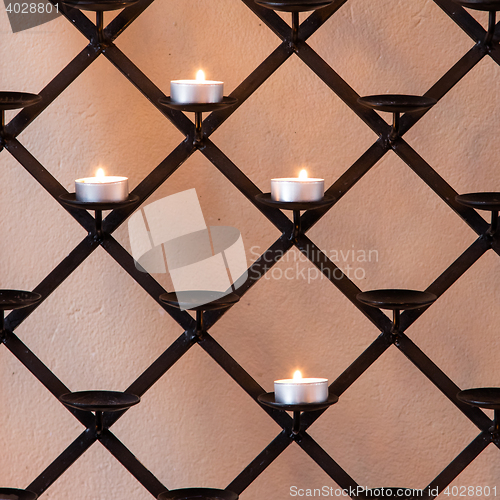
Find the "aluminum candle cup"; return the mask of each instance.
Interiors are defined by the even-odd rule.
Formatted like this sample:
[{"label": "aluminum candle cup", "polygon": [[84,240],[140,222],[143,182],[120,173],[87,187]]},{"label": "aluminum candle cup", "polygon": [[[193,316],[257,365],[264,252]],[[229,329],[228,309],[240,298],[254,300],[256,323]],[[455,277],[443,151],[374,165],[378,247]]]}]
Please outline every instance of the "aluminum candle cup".
[{"label": "aluminum candle cup", "polygon": [[182,80],[170,81],[170,96],[173,101],[180,104],[211,103],[221,102],[223,98],[223,82],[213,81]]},{"label": "aluminum candle cup", "polygon": [[75,182],[75,193],[77,201],[99,203],[118,202],[126,200],[129,194],[128,189],[128,178],[124,177],[110,176],[105,176],[101,177],[93,177],[78,179]]},{"label": "aluminum candle cup", "polygon": [[223,82],[206,80],[203,71],[200,70],[197,75],[196,80],[175,80],[170,82],[170,96],[172,101],[181,104],[208,103],[215,103],[223,101]]},{"label": "aluminum candle cup", "polygon": [[278,380],[274,382],[275,401],[278,403],[288,404],[318,403],[327,401],[328,397],[328,380],[323,378],[302,378],[298,379],[288,379]]},{"label": "aluminum candle cup", "polygon": [[324,196],[324,179],[314,178],[278,178],[274,179],[271,179],[271,197],[273,201],[292,202],[305,202],[320,201]]}]

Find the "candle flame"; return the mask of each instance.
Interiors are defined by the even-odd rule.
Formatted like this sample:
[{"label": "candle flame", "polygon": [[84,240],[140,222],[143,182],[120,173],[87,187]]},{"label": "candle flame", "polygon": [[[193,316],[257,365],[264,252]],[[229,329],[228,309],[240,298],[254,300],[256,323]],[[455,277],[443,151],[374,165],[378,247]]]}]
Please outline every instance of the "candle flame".
[{"label": "candle flame", "polygon": [[303,169],[302,169],[299,174],[299,179],[307,179],[308,177],[307,170]]},{"label": "candle flame", "polygon": [[103,182],[105,175],[103,168],[99,168],[96,172],[96,177],[98,182]]},{"label": "candle flame", "polygon": [[200,69],[197,73],[196,76],[196,80],[199,81],[204,81],[205,79],[205,75],[204,71]]},{"label": "candle flame", "polygon": [[300,370],[296,370],[293,375],[293,379],[295,380],[302,379],[302,375]]}]

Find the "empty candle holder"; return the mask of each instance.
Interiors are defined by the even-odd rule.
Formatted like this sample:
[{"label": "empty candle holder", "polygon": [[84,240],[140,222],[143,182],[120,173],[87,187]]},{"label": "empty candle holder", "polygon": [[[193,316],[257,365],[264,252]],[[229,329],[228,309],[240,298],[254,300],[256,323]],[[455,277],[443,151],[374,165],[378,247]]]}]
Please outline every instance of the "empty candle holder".
[{"label": "empty candle holder", "polygon": [[8,110],[21,109],[30,106],[39,102],[43,99],[40,95],[30,93],[20,92],[4,91],[0,91],[0,108],[2,119],[2,128],[4,124],[4,111]]},{"label": "empty candle holder", "polygon": [[182,488],[163,492],[158,496],[158,500],[238,500],[239,496],[232,491],[212,488]]},{"label": "empty candle holder", "polygon": [[96,417],[96,423],[95,428],[96,434],[99,438],[104,430],[103,415],[104,412],[114,412],[127,409],[139,403],[141,399],[137,396],[129,393],[112,391],[82,391],[78,392],[67,393],[60,396],[59,399],[64,405],[70,408],[90,412],[94,412]]},{"label": "empty candle holder", "polygon": [[125,208],[138,202],[140,197],[130,194],[126,200],[114,202],[89,202],[77,200],[75,193],[67,193],[59,196],[60,202],[65,206],[85,210],[93,210],[95,213],[95,236],[101,242],[103,238],[102,225],[102,212],[109,210],[117,210]]},{"label": "empty candle holder", "polygon": [[356,297],[358,301],[371,307],[393,311],[393,321],[391,330],[392,340],[395,345],[399,345],[400,321],[400,313],[404,310],[411,310],[429,306],[437,299],[436,295],[428,292],[403,289],[381,289],[358,293]]},{"label": "empty candle holder", "polygon": [[22,92],[0,91],[0,151],[5,145],[6,136],[4,128],[5,126],[5,111],[10,110],[21,109],[35,104],[41,101],[42,97],[36,94]]},{"label": "empty candle holder", "polygon": [[168,292],[160,295],[159,300],[163,303],[182,310],[190,310],[196,312],[196,329],[195,333],[197,338],[201,338],[206,331],[204,316],[204,312],[223,309],[231,306],[239,301],[240,297],[234,293],[228,293],[213,291],[201,291],[195,290],[191,291]]},{"label": "empty candle holder", "polygon": [[480,192],[478,193],[470,193],[456,196],[455,198],[458,203],[467,207],[491,212],[491,222],[486,234],[492,236],[496,233],[498,225],[498,218],[500,207],[500,192]]},{"label": "empty candle holder", "polygon": [[491,50],[491,43],[493,39],[496,22],[496,12],[500,10],[500,0],[455,0],[456,3],[470,9],[489,12],[488,27],[485,38],[483,41],[484,46]]},{"label": "empty candle holder", "polygon": [[14,310],[28,307],[37,303],[41,300],[42,296],[37,293],[29,291],[23,291],[17,290],[5,289],[0,291],[0,333],[2,340],[4,339],[5,323],[5,311],[10,310]]},{"label": "empty candle holder", "polygon": [[261,193],[255,197],[258,202],[271,207],[284,210],[293,210],[293,230],[290,236],[291,240],[296,243],[298,241],[298,237],[302,234],[301,220],[300,213],[302,211],[311,210],[333,205],[337,199],[329,196],[324,196],[321,200],[304,202],[290,202],[273,200],[270,193]]},{"label": "empty candle holder", "polygon": [[365,107],[379,111],[385,112],[389,112],[393,114],[393,121],[391,129],[387,139],[391,145],[400,135],[400,119],[401,113],[413,113],[426,110],[436,104],[437,100],[433,98],[422,96],[395,94],[384,94],[382,95],[373,95],[358,98],[358,102]]},{"label": "empty candle holder", "polygon": [[485,388],[476,388],[464,390],[457,394],[457,399],[471,406],[485,409],[494,410],[494,415],[493,424],[490,430],[492,439],[499,441],[500,439],[500,388],[490,387]]},{"label": "empty candle holder", "polygon": [[235,98],[229,97],[223,97],[222,101],[209,103],[185,103],[177,102],[170,97],[159,98],[159,103],[171,109],[186,112],[194,112],[195,116],[195,133],[193,141],[198,148],[202,145],[204,137],[202,123],[203,121],[202,116],[203,112],[213,112],[222,110],[235,105],[239,101]]},{"label": "empty candle holder", "polygon": [[6,488],[2,487],[0,490],[0,500],[37,500],[37,494],[32,491],[14,488]]},{"label": "empty candle holder", "polygon": [[269,0],[255,0],[256,4],[271,10],[286,12],[290,12],[292,15],[292,22],[291,43],[294,48],[298,40],[299,22],[299,13],[317,10],[332,4],[334,0],[281,0],[277,1]]},{"label": "empty candle holder", "polygon": [[271,392],[272,393],[266,393],[258,396],[258,401],[262,404],[271,408],[283,411],[288,411],[293,412],[293,422],[291,432],[292,439],[298,439],[300,434],[301,418],[301,413],[315,411],[323,410],[338,402],[338,396],[330,393],[326,401],[310,403],[290,404],[286,403],[276,402],[275,393]]},{"label": "empty candle holder", "polygon": [[110,11],[117,10],[128,7],[136,3],[139,0],[61,0],[61,3],[66,6],[77,9],[87,11],[92,11],[96,13],[96,32],[97,36],[96,39],[98,44],[101,45],[105,43],[104,30],[104,11]]}]

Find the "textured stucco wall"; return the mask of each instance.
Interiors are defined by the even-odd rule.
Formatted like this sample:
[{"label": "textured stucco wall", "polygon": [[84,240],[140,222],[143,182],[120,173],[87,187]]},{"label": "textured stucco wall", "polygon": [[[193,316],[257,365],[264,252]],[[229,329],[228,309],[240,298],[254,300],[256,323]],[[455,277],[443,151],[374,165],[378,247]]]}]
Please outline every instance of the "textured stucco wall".
[{"label": "textured stucco wall", "polygon": [[[362,485],[423,487],[478,434],[478,430],[393,346],[374,364],[310,430],[313,437]],[[113,429],[119,437],[168,488],[195,486],[225,487],[281,430],[198,346],[194,346]],[[124,389],[182,333],[180,327],[100,248],[15,332],[71,390]],[[361,289],[390,287],[425,288],[474,241],[475,235],[393,152],[388,154],[308,233],[324,251],[377,250],[377,261],[361,263],[363,279],[353,279]],[[377,138],[296,56],[287,61],[213,136],[214,141],[264,192],[269,190],[270,177],[292,175],[304,164],[330,186]],[[308,374],[335,379],[375,338],[379,331],[326,280],[274,279],[260,281],[211,331],[212,335],[268,391],[274,381],[301,367]],[[69,191],[75,178],[91,174],[99,164],[114,173],[128,176],[133,188],[183,139],[182,135],[102,56],[18,138]],[[386,92],[423,93],[474,44],[431,0],[351,0],[310,39],[310,44],[360,95]],[[158,0],[117,40],[118,47],[168,95],[169,80],[190,76],[202,66],[210,77],[225,80],[228,94],[280,43],[277,37],[239,0]],[[500,115],[500,68],[487,57],[405,136],[407,140],[458,192],[500,189],[498,130]],[[407,333],[461,388],[500,384],[498,326],[500,318],[499,258],[489,251]],[[5,150],[1,154],[0,211],[1,288],[34,288],[86,234],[83,230]],[[24,488],[82,431],[82,427],[6,349],[0,347],[0,484]],[[39,92],[87,43],[64,18],[12,35],[4,8],[0,10],[0,88]],[[195,187],[208,224],[233,225],[241,230],[250,262],[280,234],[200,153],[195,153],[150,200]],[[149,495],[98,442],[44,494],[45,499],[150,499]],[[242,500],[288,499],[290,485],[309,488],[335,485],[294,443],[241,496]],[[498,449],[490,446],[453,484],[500,486]],[[276,267],[312,267],[294,251]],[[115,235],[129,249],[126,224]],[[487,15],[474,15],[485,26]]]}]

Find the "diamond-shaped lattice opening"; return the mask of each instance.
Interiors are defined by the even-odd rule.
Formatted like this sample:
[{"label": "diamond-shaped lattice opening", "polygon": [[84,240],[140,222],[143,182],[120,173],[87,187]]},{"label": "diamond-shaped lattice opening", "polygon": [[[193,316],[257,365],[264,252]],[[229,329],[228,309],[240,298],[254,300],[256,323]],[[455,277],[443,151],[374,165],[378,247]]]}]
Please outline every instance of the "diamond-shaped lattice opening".
[{"label": "diamond-shaped lattice opening", "polygon": [[[89,498],[104,498],[112,500],[117,500],[128,497],[133,497],[139,500],[151,500],[151,494],[99,443],[95,443],[65,473],[62,477],[58,479],[44,495],[50,499],[66,498],[70,497],[76,500],[84,500]],[[112,477],[113,481],[108,480]]]},{"label": "diamond-shaped lattice opening", "polygon": [[[328,378],[332,382],[364,349],[374,338],[370,331],[363,327],[361,315],[326,278],[322,277],[316,267],[296,250],[292,249],[270,270],[212,330],[215,337],[250,373],[267,391],[273,392],[273,380],[292,377],[294,370],[300,369],[305,376]],[[257,315],[255,311],[268,311],[271,306],[273,310],[274,320],[271,324],[262,313]],[[266,340],[262,342],[263,334]]]},{"label": "diamond-shaped lattice opening", "polygon": [[107,175],[128,176],[130,191],[150,172],[183,140],[183,135],[108,61],[100,55],[56,100],[19,138],[42,164],[49,166],[49,171],[70,192],[74,192],[74,179],[93,176],[99,166],[103,167]]},{"label": "diamond-shaped lattice opening", "polygon": [[0,392],[2,396],[2,403],[0,407],[0,416],[3,431],[0,435],[0,448],[4,451],[0,459],[2,470],[2,484],[10,484],[23,489],[54,460],[78,435],[81,429],[77,421],[39,382],[14,356],[4,345],[0,347]]},{"label": "diamond-shaped lattice opening", "polygon": [[[228,121],[229,129],[223,126],[213,136],[216,143],[263,192],[270,192],[270,177],[295,177],[304,166],[311,176],[324,178],[326,188],[351,165],[373,142],[373,135],[342,101],[296,56],[292,56],[242,105]],[[280,113],[270,113],[278,104]]]},{"label": "diamond-shaped lattice opening", "polygon": [[[194,78],[198,69],[203,69],[208,79],[224,81],[225,94],[229,95],[275,48],[280,40],[241,2],[222,0],[215,6],[211,2],[195,0],[187,0],[181,3],[169,5],[167,14],[162,3],[154,2],[117,41],[117,46],[125,52],[139,67],[168,96],[170,80]],[[199,12],[202,22],[186,23],[186,13]],[[141,44],[136,43],[138,39],[143,40]],[[234,64],[228,65],[228,61],[234,61]],[[256,37],[259,43],[255,43]],[[229,17],[231,22],[227,23]]]},{"label": "diamond-shaped lattice opening", "polygon": [[[253,261],[275,241],[279,234],[265,218],[259,212],[210,161],[199,153],[195,153],[148,199],[144,207],[159,200],[186,190],[195,189],[205,222],[207,227],[218,226],[227,226],[235,228],[240,231],[247,259],[248,265]],[[130,251],[129,227],[126,222],[115,235],[125,248]],[[172,291],[172,284],[169,273],[159,273],[153,273],[154,278],[167,290]],[[163,217],[167,228],[173,214],[164,213]],[[258,240],[262,245],[251,245]],[[168,272],[168,261],[166,265]]]},{"label": "diamond-shaped lattice opening", "polygon": [[[464,419],[457,420],[457,409],[399,352],[392,346],[341,397],[338,403],[326,412],[310,429],[310,433],[333,457],[339,460],[346,471],[362,485],[372,487],[391,485],[416,488],[424,488],[478,433],[476,427]],[[353,452],[341,457],[335,452],[340,449],[349,449]],[[435,453],[433,460],[428,460],[429,453]],[[335,434],[326,430],[336,428]]]},{"label": "diamond-shaped lattice opening", "polygon": [[[88,42],[79,31],[74,29],[68,21],[61,17],[55,19],[46,24],[12,34],[6,11],[4,9],[0,23],[3,41],[0,50],[3,68],[10,68],[2,74],[2,89],[17,90],[35,93],[39,92],[84,49]],[[16,114],[18,110],[11,113]],[[11,8],[18,8],[11,5]]]},{"label": "diamond-shaped lattice opening", "polygon": [[[433,360],[463,389],[484,386],[495,386],[499,381],[495,370],[499,345],[499,341],[496,334],[500,318],[497,306],[500,292],[497,279],[500,263],[498,255],[490,250],[479,259],[423,317],[419,321],[419,327],[424,333],[418,337],[418,343],[425,351],[430,353]],[[469,301],[461,299],[465,296],[472,297],[481,297],[480,301],[473,304]]]},{"label": "diamond-shaped lattice opening", "polygon": [[330,21],[311,38],[311,46],[361,95],[388,93],[420,94],[426,91],[459,59],[473,46],[470,38],[448,18],[446,14],[432,1],[420,0],[410,3],[394,3],[388,0],[368,5],[361,0],[349,0]]},{"label": "diamond-shaped lattice opening", "polygon": [[[39,307],[44,309],[43,321],[40,316],[41,310],[37,310],[19,329],[19,335],[26,342],[72,391],[96,389],[123,390],[155,360],[183,330],[138,286],[102,249],[98,249]],[[119,307],[123,313],[118,321],[109,312]],[[87,286],[82,289],[79,285],[81,274],[85,274]],[[142,335],[148,335],[148,342],[142,342]],[[70,332],[73,337],[73,342],[67,343]],[[127,370],[118,369],[125,362]]]},{"label": "diamond-shaped lattice opening", "polygon": [[[2,259],[1,281],[3,288],[34,288],[80,241],[84,234],[74,221],[72,227],[66,226],[62,221],[66,217],[59,206],[50,196],[8,152],[4,151],[1,155],[2,175],[2,186],[0,200],[0,209],[4,215],[0,225],[1,231],[5,235],[0,244]],[[28,197],[30,204],[25,203]]]},{"label": "diamond-shaped lattice opening", "polygon": [[[309,489],[309,497],[313,497],[315,489],[319,489],[323,497],[342,497],[341,488],[302,450],[295,444],[290,444],[278,457],[245,492],[242,497],[247,496],[251,498],[266,498],[271,490],[275,499],[282,500],[297,497],[302,494],[305,499]],[[317,493],[315,497],[321,497]]]},{"label": "diamond-shaped lattice opening", "polygon": [[[459,193],[464,192],[487,191],[500,189],[500,185],[495,159],[499,152],[495,125],[500,118],[500,96],[498,84],[500,76],[500,67],[489,57],[485,57],[448,92],[443,98],[430,112],[430,120],[426,120],[429,127],[426,133],[417,134],[411,129],[408,134],[408,140],[418,151],[425,151],[425,158],[446,181],[452,185]],[[444,146],[453,138],[453,147]]]},{"label": "diamond-shaped lattice opening", "polygon": [[[457,248],[464,250],[474,241],[474,234],[465,228],[461,233],[455,230],[457,217],[415,174],[409,167],[393,154],[389,153],[366,174],[323,219],[308,234],[326,253],[331,252],[337,259],[336,264],[347,274],[347,266],[361,267],[364,272],[359,271],[359,276],[365,278],[355,282],[364,290],[379,288],[402,288],[425,289],[458,257]],[[375,225],[374,221],[384,221],[383,227]],[[351,227],[359,228],[352,232]],[[351,262],[354,256],[356,262]]]},{"label": "diamond-shaped lattice opening", "polygon": [[129,420],[126,426],[119,421],[114,429],[118,437],[122,438],[134,453],[169,489],[190,487],[194,484],[205,487],[225,488],[274,438],[279,429],[258,405],[199,347],[194,345],[189,352],[182,357],[143,397],[141,403],[134,408],[134,413],[125,417]]}]

